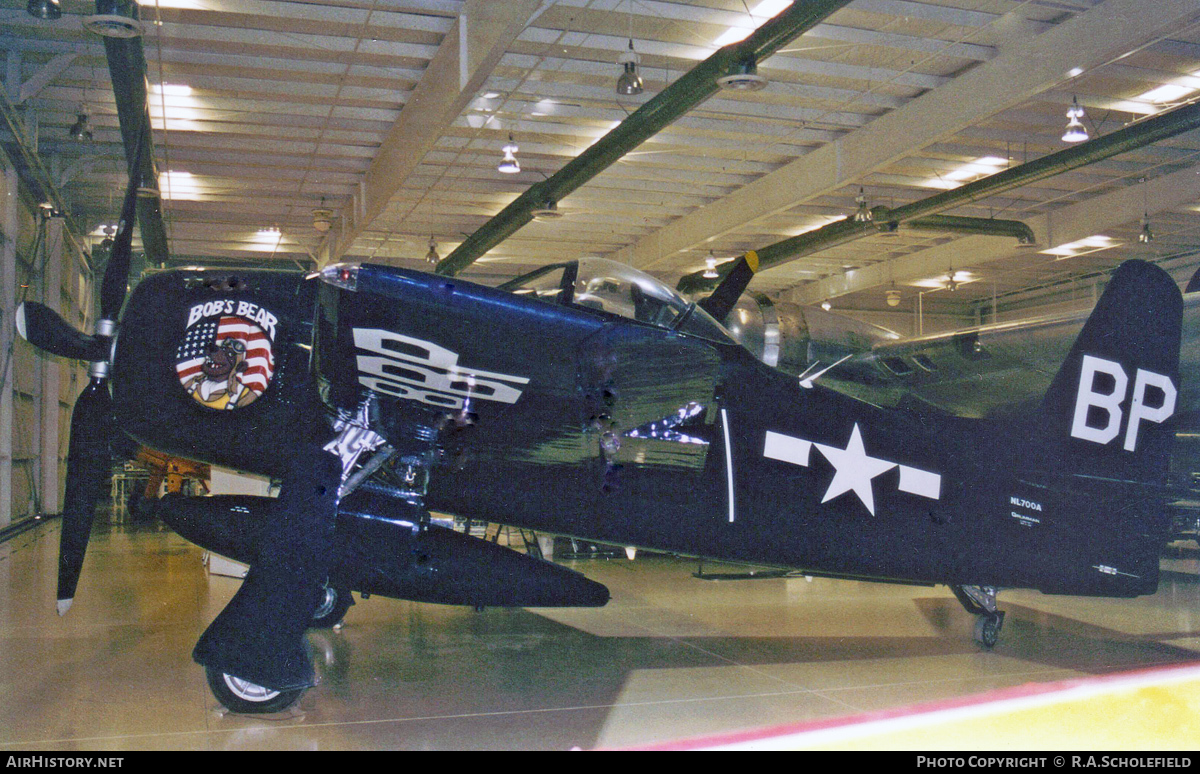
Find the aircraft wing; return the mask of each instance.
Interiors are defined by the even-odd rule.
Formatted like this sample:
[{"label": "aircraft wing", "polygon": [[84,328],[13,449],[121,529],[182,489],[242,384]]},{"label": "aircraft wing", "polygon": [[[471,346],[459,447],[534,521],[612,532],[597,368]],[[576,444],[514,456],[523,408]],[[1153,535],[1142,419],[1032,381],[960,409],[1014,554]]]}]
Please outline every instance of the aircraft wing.
[{"label": "aircraft wing", "polygon": [[[1038,403],[1090,312],[1085,311],[1031,320],[985,326],[969,330],[875,343],[870,349],[854,355],[820,377],[820,384],[881,406],[896,408],[931,409],[968,418],[1012,416]],[[1200,292],[1185,293],[1181,370],[1184,375],[1195,373],[1200,365]],[[1200,426],[1200,384],[1185,378],[1180,390],[1177,430],[1190,430]]]}]

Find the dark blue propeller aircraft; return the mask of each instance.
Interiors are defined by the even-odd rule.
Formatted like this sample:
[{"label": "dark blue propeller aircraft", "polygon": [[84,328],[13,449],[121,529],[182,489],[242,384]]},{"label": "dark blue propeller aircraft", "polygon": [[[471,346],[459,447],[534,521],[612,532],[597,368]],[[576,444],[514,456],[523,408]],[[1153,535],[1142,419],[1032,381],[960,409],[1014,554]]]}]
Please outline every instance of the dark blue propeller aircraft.
[{"label": "dark blue propeller aircraft", "polygon": [[1163,506],[1179,376],[1182,295],[1165,271],[1134,261],[1119,267],[1039,404],[1017,420],[962,419],[925,408],[882,408],[762,363],[708,314],[729,309],[747,278],[736,272],[707,302],[692,304],[658,280],[608,260],[586,259],[548,266],[495,289],[444,276],[369,264],[336,264],[316,273],[187,269],[152,273],[126,298],[136,191],[131,184],[101,291],[101,319],[93,336],[79,333],[46,307],[25,303],[18,326],[29,341],[50,354],[89,361],[91,381],[74,408],[60,554],[59,611],[74,598],[95,507],[104,492],[115,428],[162,452],[281,479],[280,497],[164,498],[157,512],[177,532],[205,548],[251,565],[241,589],[203,634],[194,652],[220,702],[237,711],[262,712],[287,708],[315,681],[303,636],[315,619],[338,620],[355,592],[428,602],[478,606],[598,606],[608,602],[608,590],[576,572],[441,526],[430,511],[609,543],[788,568],[830,577],[949,586],[977,620],[976,638],[990,648],[1004,622],[995,600],[1000,587],[1035,588],[1047,593],[1125,597],[1154,593],[1169,524]]}]

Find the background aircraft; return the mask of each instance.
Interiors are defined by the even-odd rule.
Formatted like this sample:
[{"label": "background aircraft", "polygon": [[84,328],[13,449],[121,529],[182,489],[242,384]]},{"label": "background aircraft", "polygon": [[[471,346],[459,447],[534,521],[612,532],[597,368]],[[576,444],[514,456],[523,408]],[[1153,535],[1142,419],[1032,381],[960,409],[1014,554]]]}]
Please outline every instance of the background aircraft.
[{"label": "background aircraft", "polygon": [[[880,406],[970,418],[1004,419],[1034,410],[1090,313],[1090,309],[911,338],[822,308],[774,300],[766,294],[739,291],[748,278],[734,276],[725,292],[741,294],[721,319],[733,336],[764,362],[806,380],[820,379],[825,386]],[[1180,388],[1174,420],[1178,438],[1172,460],[1175,483],[1186,486],[1191,472],[1200,469],[1194,437],[1200,430],[1200,396],[1196,386],[1186,381]],[[1182,373],[1200,371],[1200,280],[1194,274],[1183,293]]]}]

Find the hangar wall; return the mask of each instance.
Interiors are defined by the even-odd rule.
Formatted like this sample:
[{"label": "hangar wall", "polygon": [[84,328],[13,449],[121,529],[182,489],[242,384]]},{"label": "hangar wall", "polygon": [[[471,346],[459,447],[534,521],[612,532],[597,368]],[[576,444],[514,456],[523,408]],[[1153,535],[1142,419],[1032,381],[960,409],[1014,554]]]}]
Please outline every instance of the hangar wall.
[{"label": "hangar wall", "polygon": [[86,331],[93,325],[92,300],[93,274],[87,257],[61,217],[43,217],[26,191],[21,188],[18,174],[5,157],[0,159],[4,193],[3,216],[0,222],[0,528],[38,513],[59,513],[66,472],[65,467],[71,407],[87,380],[86,365],[40,355],[15,332],[15,311],[23,300],[37,301],[59,311],[68,322]]}]

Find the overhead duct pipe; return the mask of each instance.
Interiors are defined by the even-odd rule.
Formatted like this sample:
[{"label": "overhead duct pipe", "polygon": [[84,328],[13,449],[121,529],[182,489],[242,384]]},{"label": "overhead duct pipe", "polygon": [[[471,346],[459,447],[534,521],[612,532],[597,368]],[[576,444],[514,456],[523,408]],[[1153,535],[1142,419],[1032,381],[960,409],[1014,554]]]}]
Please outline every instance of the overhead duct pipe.
[{"label": "overhead duct pipe", "polygon": [[[856,239],[878,231],[877,222],[901,224],[920,219],[1106,159],[1200,127],[1200,102],[1194,102],[1170,111],[1164,112],[1108,134],[964,185],[893,209],[878,207],[872,209],[874,222],[839,221],[757,250],[761,270]],[[705,280],[699,271],[681,278],[679,286],[682,292],[686,286],[692,292],[713,286],[714,280]]]},{"label": "overhead duct pipe", "polygon": [[[126,159],[131,163],[140,158],[140,187],[137,203],[137,215],[144,252],[148,261],[161,267],[170,256],[161,205],[161,196],[157,188],[158,175],[151,132],[142,128],[151,126],[147,96],[147,68],[141,36],[115,37],[105,35],[104,39],[105,51],[112,83]],[[118,11],[140,27],[137,3],[115,3],[110,0],[96,0],[97,14],[109,18]],[[144,146],[139,153],[138,143]]]},{"label": "overhead duct pipe", "polygon": [[[876,207],[871,210],[872,220],[858,221],[848,218],[773,244],[756,251],[759,262],[758,270],[874,234],[896,232],[898,225],[886,207]],[[984,218],[934,215],[914,219],[904,224],[909,229],[981,235],[1013,237],[1022,245],[1033,245],[1035,238],[1031,228],[1021,221]],[[703,271],[682,276],[676,288],[684,294],[695,294],[711,289],[732,273],[742,260],[728,262],[717,267],[717,278],[705,277]],[[797,246],[804,238],[819,232],[821,237]]]},{"label": "overhead duct pipe", "polygon": [[794,3],[741,41],[723,47],[632,113],[620,124],[546,180],[536,183],[471,235],[436,267],[436,273],[447,275],[457,274],[529,222],[534,210],[555,204],[717,91],[719,78],[745,71],[749,63],[758,63],[844,6],[852,0],[810,0]]},{"label": "overhead duct pipe", "polygon": [[906,229],[975,235],[984,235],[1010,237],[1017,239],[1019,244],[1025,246],[1032,246],[1036,240],[1031,228],[1021,221],[989,218],[942,215],[938,214],[910,220],[905,223]]}]

